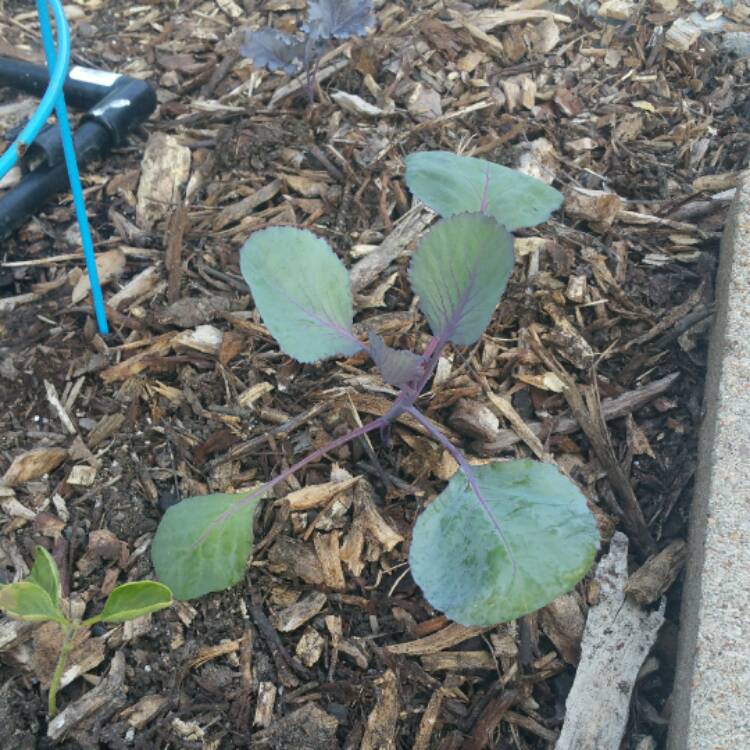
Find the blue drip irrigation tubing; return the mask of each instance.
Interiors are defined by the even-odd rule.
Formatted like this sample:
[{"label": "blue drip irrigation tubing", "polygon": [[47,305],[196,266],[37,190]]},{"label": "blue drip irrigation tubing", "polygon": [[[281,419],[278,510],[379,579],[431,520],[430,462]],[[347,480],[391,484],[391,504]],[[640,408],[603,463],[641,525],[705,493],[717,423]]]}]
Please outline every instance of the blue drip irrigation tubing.
[{"label": "blue drip irrigation tubing", "polygon": [[[71,130],[62,88],[68,71],[71,50],[69,29],[60,0],[36,0],[46,59],[51,72],[49,85],[36,111],[15,141],[0,158],[0,177],[6,174],[16,163],[40,131],[54,108],[56,113],[77,218],[80,230],[84,255],[91,287],[94,310],[99,332],[103,335],[108,334],[108,325],[84,198]],[[50,8],[54,16],[57,35],[57,49],[53,37]]]}]

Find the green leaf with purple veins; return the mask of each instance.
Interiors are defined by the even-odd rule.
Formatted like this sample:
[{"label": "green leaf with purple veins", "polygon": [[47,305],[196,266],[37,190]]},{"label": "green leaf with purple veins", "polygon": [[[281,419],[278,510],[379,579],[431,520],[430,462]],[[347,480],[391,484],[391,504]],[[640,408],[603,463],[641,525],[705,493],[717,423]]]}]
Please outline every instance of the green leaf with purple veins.
[{"label": "green leaf with purple veins", "polygon": [[484,513],[477,509],[471,488],[462,473],[454,475],[446,488],[422,513],[415,524],[409,556],[412,575],[430,603],[459,624],[486,626],[513,619],[537,610],[571,589],[591,568],[599,543],[597,524],[581,491],[553,465],[526,459],[488,464],[474,468],[482,493],[504,530],[513,558]]},{"label": "green leaf with purple veins", "polygon": [[363,348],[352,332],[353,302],[347,271],[326,242],[308,231],[289,227],[276,227],[255,232],[240,250],[240,267],[264,322],[284,352],[302,362],[312,362],[336,355],[351,355]]},{"label": "green leaf with purple veins", "polygon": [[512,235],[493,218],[477,213],[457,215],[438,222],[422,240],[412,258],[408,273],[412,289],[420,298],[420,306],[434,334],[443,343],[450,341],[460,345],[468,345],[477,341],[486,328],[505,288],[513,266]]},{"label": "green leaf with purple veins", "polygon": [[547,220],[562,204],[563,197],[561,193],[540,180],[512,169],[483,160],[441,151],[416,152],[406,157],[406,182],[412,193],[429,207],[444,217],[466,212],[483,212],[493,217],[510,231],[520,228],[534,226]]}]

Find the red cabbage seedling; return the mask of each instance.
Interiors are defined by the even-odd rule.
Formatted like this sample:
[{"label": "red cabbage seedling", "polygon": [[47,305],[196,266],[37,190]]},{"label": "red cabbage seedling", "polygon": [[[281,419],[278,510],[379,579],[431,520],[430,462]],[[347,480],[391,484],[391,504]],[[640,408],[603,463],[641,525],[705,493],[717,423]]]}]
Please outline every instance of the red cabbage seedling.
[{"label": "red cabbage seedling", "polygon": [[375,25],[372,13],[372,0],[311,0],[308,4],[308,17],[301,34],[291,34],[268,28],[257,31],[247,31],[240,49],[242,54],[253,61],[256,66],[276,70],[282,70],[291,75],[304,69],[306,73],[308,97],[312,103],[314,97],[315,77],[317,73],[320,59],[333,40],[366,35],[368,27]]},{"label": "red cabbage seedling", "polygon": [[243,578],[252,543],[252,519],[255,506],[267,492],[306,465],[351,440],[374,431],[385,433],[392,422],[405,412],[415,419],[455,458],[460,470],[417,520],[410,549],[410,570],[429,601],[457,622],[468,625],[489,625],[534,611],[570,589],[587,573],[598,547],[598,529],[581,491],[552,465],[528,460],[498,462],[474,468],[414,403],[429,380],[445,345],[469,346],[481,338],[504,291],[514,263],[511,230],[545,221],[561,203],[560,193],[536,179],[484,161],[441,152],[411,154],[406,161],[406,181],[415,196],[444,216],[423,238],[411,260],[407,275],[434,336],[422,354],[391,348],[373,331],[365,345],[352,333],[353,302],[346,269],[325,241],[306,231],[285,227],[256,231],[241,249],[241,269],[265,324],[285,353],[304,363],[365,350],[375,362],[385,380],[400,389],[387,413],[318,449],[248,495],[192,497],[170,508],[162,519],[151,547],[157,575],[169,584],[178,599],[187,599],[229,587]]}]

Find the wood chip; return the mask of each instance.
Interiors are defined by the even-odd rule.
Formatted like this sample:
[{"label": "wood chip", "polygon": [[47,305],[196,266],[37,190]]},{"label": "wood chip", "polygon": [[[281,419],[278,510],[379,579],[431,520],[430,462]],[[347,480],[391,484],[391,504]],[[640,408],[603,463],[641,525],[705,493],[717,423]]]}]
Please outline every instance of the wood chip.
[{"label": "wood chip", "polygon": [[404,537],[395,530],[383,517],[375,504],[375,491],[369,483],[363,480],[357,484],[354,496],[354,503],[358,513],[362,514],[365,526],[369,532],[380,544],[386,551],[390,551],[398,544],[404,541]]},{"label": "wood chip", "polygon": [[45,379],[44,383],[47,399],[50,405],[68,434],[73,435],[77,433],[77,430],[69,415],[60,401],[56,387],[50,382]]},{"label": "wood chip", "polygon": [[189,148],[180,144],[177,138],[162,132],[156,132],[150,136],[141,164],[141,173],[137,195],[136,218],[138,227],[145,230],[151,230],[158,221],[166,217],[181,200],[181,192],[189,177],[191,162],[191,153]]},{"label": "wood chip", "polygon": [[88,436],[88,443],[91,449],[95,449],[104,441],[117,433],[125,420],[125,415],[121,413],[117,412],[116,413],[103,416],[91,431]]},{"label": "wood chip", "polygon": [[620,21],[626,21],[630,19],[635,9],[635,4],[630,0],[605,0],[599,7],[596,14],[602,17]]},{"label": "wood chip", "polygon": [[[489,9],[465,12],[464,14],[467,20],[485,32],[500,27],[524,23],[528,21],[539,20],[550,18],[561,23],[571,23],[571,17],[547,10],[514,8],[504,9]],[[454,28],[459,24],[454,22],[448,25]]]},{"label": "wood chip", "polygon": [[97,472],[95,467],[84,465],[76,465],[71,470],[66,480],[69,485],[89,487],[94,483]]},{"label": "wood chip", "polygon": [[[540,390],[548,391],[556,393],[561,393],[565,390],[565,385],[558,376],[550,372],[546,372],[542,374],[524,373],[519,373],[515,376],[518,381],[532,386]],[[534,428],[529,428],[533,430],[537,434]]]},{"label": "wood chip", "polygon": [[82,722],[96,716],[103,717],[109,712],[122,706],[126,700],[124,680],[125,676],[125,658],[122,652],[118,652],[113,656],[108,675],[100,681],[97,686],[69,705],[53,719],[49,723],[47,729],[47,737],[54,741],[60,740],[64,737],[81,729]]},{"label": "wood chip", "polygon": [[184,347],[204,353],[213,355],[218,354],[221,344],[223,336],[223,332],[219,329],[210,325],[201,325],[190,331],[184,331],[177,335],[173,340],[174,347]]},{"label": "wood chip", "polygon": [[437,654],[424,655],[421,659],[423,666],[427,672],[444,671],[454,671],[459,672],[481,670],[497,671],[497,663],[490,653],[483,651],[459,651],[455,652],[445,651]]},{"label": "wood chip", "polygon": [[451,687],[459,678],[449,675],[446,680],[446,684],[434,690],[422,716],[412,750],[429,750],[432,736],[436,728],[440,711],[444,698],[450,696]]},{"label": "wood chip", "polygon": [[353,292],[361,291],[377,278],[379,274],[398,258],[408,254],[414,242],[419,238],[435,218],[434,214],[421,206],[416,206],[409,211],[395,223],[387,238],[378,247],[352,266],[349,273],[350,285]]},{"label": "wood chip", "polygon": [[259,684],[255,713],[253,721],[253,726],[266,727],[270,726],[274,718],[273,714],[277,690],[276,686],[270,682],[264,681]]},{"label": "wood chip", "polygon": [[100,376],[103,381],[109,383],[127,379],[147,369],[152,358],[165,355],[171,348],[175,333],[168,333],[156,338],[153,343],[144,350],[117,364],[100,372]]},{"label": "wood chip", "polygon": [[59,466],[68,456],[68,452],[65,448],[55,447],[33,449],[15,458],[3,476],[3,483],[9,487],[14,487],[29,481],[41,478]]},{"label": "wood chip", "polygon": [[124,306],[133,301],[147,294],[157,285],[160,280],[160,274],[158,266],[150,266],[139,273],[128,281],[119,291],[114,294],[107,300],[107,304],[114,309]]},{"label": "wood chip", "polygon": [[585,190],[581,188],[570,188],[565,191],[565,211],[573,217],[599,223],[605,226],[611,226],[624,207],[624,203],[620,197],[613,193],[593,190]]},{"label": "wood chip", "polygon": [[212,660],[231,653],[235,653],[240,647],[240,639],[233,639],[215,645],[204,647],[190,660],[189,664],[190,668],[195,668],[204,664]]},{"label": "wood chip", "polygon": [[355,115],[371,118],[382,116],[385,113],[383,109],[366,101],[362,97],[342,91],[336,91],[331,94],[331,99],[340,107],[345,111]]},{"label": "wood chip", "polygon": [[297,643],[295,654],[304,665],[309,668],[318,662],[323,652],[325,645],[325,639],[312,627],[308,626]]},{"label": "wood chip", "polygon": [[454,429],[461,434],[484,441],[490,441],[496,437],[499,427],[499,420],[491,410],[484,404],[478,401],[470,399],[459,399],[456,404],[449,418],[449,422]]},{"label": "wood chip", "polygon": [[359,481],[360,477],[353,477],[343,481],[334,481],[311,485],[295,491],[289,494],[279,502],[287,502],[292,511],[298,511],[307,510],[325,505],[333,498],[351,487]]},{"label": "wood chip", "polygon": [[275,628],[281,632],[291,632],[299,628],[319,613],[325,606],[327,602],[327,596],[321,592],[313,592],[295,603],[277,612],[271,617],[271,621]]},{"label": "wood chip", "polygon": [[327,750],[339,747],[336,735],[338,724],[337,719],[312,702],[307,702],[300,708],[272,721],[267,729],[255,732],[252,737],[252,750],[309,750]]},{"label": "wood chip", "polygon": [[514,408],[508,399],[489,390],[489,385],[485,382],[487,395],[493,408],[509,422],[522,441],[527,445],[538,459],[542,461],[550,461],[551,457],[545,450],[540,440]]},{"label": "wood chip", "polygon": [[[603,400],[601,406],[602,417],[607,421],[621,417],[640,408],[671,388],[678,378],[680,373],[673,373],[640,388],[623,394],[617,397]],[[489,443],[475,445],[481,456],[492,456],[518,442],[520,438],[514,430],[500,430],[496,439]],[[571,434],[580,430],[581,426],[574,417],[564,416],[555,421],[552,430],[553,434]],[[544,435],[544,426],[538,422],[529,422],[528,426],[537,436]],[[563,385],[560,391],[564,390],[564,383],[559,376],[555,376]]]},{"label": "wood chip", "polygon": [[687,554],[687,546],[684,540],[675,540],[658,553],[652,556],[634,573],[630,577],[625,586],[625,593],[638,604],[644,606],[654,603],[667,591],[677,578],[684,565]]},{"label": "wood chip", "polygon": [[628,538],[618,531],[613,537],[608,554],[598,563],[595,579],[598,589],[598,602],[590,607],[581,649],[582,654],[573,685],[566,702],[566,715],[556,750],[619,750],[627,722],[632,691],[640,669],[653,644],[664,620],[664,603],[656,610],[646,610],[626,597]]},{"label": "wood chip", "polygon": [[699,191],[714,192],[728,190],[736,187],[738,180],[738,173],[733,172],[714,175],[706,175],[696,178],[692,184],[694,190]]},{"label": "wood chip", "polygon": [[271,572],[280,573],[292,577],[298,577],[313,585],[321,585],[324,581],[324,574],[317,555],[310,545],[287,536],[280,536],[269,551],[268,558]]},{"label": "wood chip", "polygon": [[263,381],[255,384],[237,396],[237,401],[240,406],[244,408],[248,408],[253,407],[254,403],[264,395],[273,391],[274,387],[271,383]]},{"label": "wood chip", "polygon": [[3,497],[0,501],[0,506],[5,514],[13,518],[22,518],[28,521],[32,521],[36,518],[37,513],[23,505],[14,495],[10,497]]},{"label": "wood chip", "polygon": [[672,24],[665,34],[664,45],[670,49],[680,52],[685,52],[691,48],[698,40],[701,34],[701,29],[688,18],[678,18]]},{"label": "wood chip", "polygon": [[126,721],[130,726],[136,730],[141,730],[147,726],[169,702],[169,697],[158,694],[150,694],[144,696],[138,700],[138,702],[124,710],[120,713],[119,718]]},{"label": "wood chip", "polygon": [[478,627],[466,627],[454,622],[446,627],[432,634],[420,639],[400,644],[394,644],[386,646],[386,650],[391,653],[413,656],[421,656],[438,653],[487,631],[490,628]]},{"label": "wood chip", "polygon": [[383,676],[374,682],[377,696],[376,704],[368,718],[364,735],[359,750],[396,750],[396,733],[400,709],[400,700],[398,694],[398,679],[393,671],[388,669]]},{"label": "wood chip", "polygon": [[576,665],[580,657],[580,647],[585,625],[585,620],[579,597],[574,591],[559,597],[541,610],[540,615],[540,623],[543,631],[555,645],[563,659],[569,664]]},{"label": "wood chip", "polygon": [[313,538],[315,549],[323,571],[325,585],[334,590],[345,590],[346,584],[340,558],[339,534],[336,530],[326,534],[315,534]]}]

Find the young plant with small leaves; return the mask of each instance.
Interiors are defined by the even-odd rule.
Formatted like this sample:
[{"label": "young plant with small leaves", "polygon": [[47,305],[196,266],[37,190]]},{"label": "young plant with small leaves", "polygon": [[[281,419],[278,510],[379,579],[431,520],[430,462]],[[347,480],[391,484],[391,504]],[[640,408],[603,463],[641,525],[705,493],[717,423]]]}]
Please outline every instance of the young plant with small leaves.
[{"label": "young plant with small leaves", "polygon": [[48,711],[51,718],[57,714],[56,698],[68,656],[73,646],[76,634],[83,629],[87,629],[100,622],[119,623],[168,607],[172,604],[172,593],[166,585],[152,581],[141,581],[128,583],[118,586],[110,593],[101,612],[83,621],[73,620],[66,616],[62,607],[59,572],[55,561],[47,550],[39,545],[31,572],[24,581],[0,586],[0,609],[12,618],[35,622],[57,622],[63,629],[63,643],[49,689]]},{"label": "young plant with small leaves", "polygon": [[457,462],[459,470],[442,493],[418,516],[409,553],[412,574],[430,603],[456,621],[468,625],[489,625],[534,611],[572,588],[588,571],[598,547],[597,527],[582,492],[552,465],[523,459],[474,467],[415,405],[446,345],[467,346],[480,340],[504,291],[514,263],[512,230],[544,222],[561,204],[561,194],[541,181],[485,161],[442,152],[423,152],[406,158],[406,181],[413,194],[443,217],[424,237],[411,258],[407,276],[434,336],[422,354],[391,348],[372,330],[365,344],[353,332],[353,302],[346,269],[325,241],[309,232],[282,226],[255,232],[241,249],[240,266],[264,322],[285,353],[306,364],[337,355],[350,356],[364,350],[372,358],[386,381],[400,389],[387,413],[318,449],[249,494],[194,497],[172,506],[162,519],[151,547],[157,575],[170,585],[177,598],[191,598],[226,588],[243,578],[252,543],[252,515],[262,497],[301,468],[350,441],[377,430],[387,439],[389,426],[402,414],[409,414],[431,434]]},{"label": "young plant with small leaves", "polygon": [[307,21],[299,34],[291,34],[270,28],[246,32],[240,48],[241,53],[259,67],[265,67],[272,71],[281,69],[291,76],[305,70],[308,98],[313,102],[315,85],[320,59],[329,47],[337,40],[366,35],[367,29],[373,26],[372,0],[309,0]]}]

